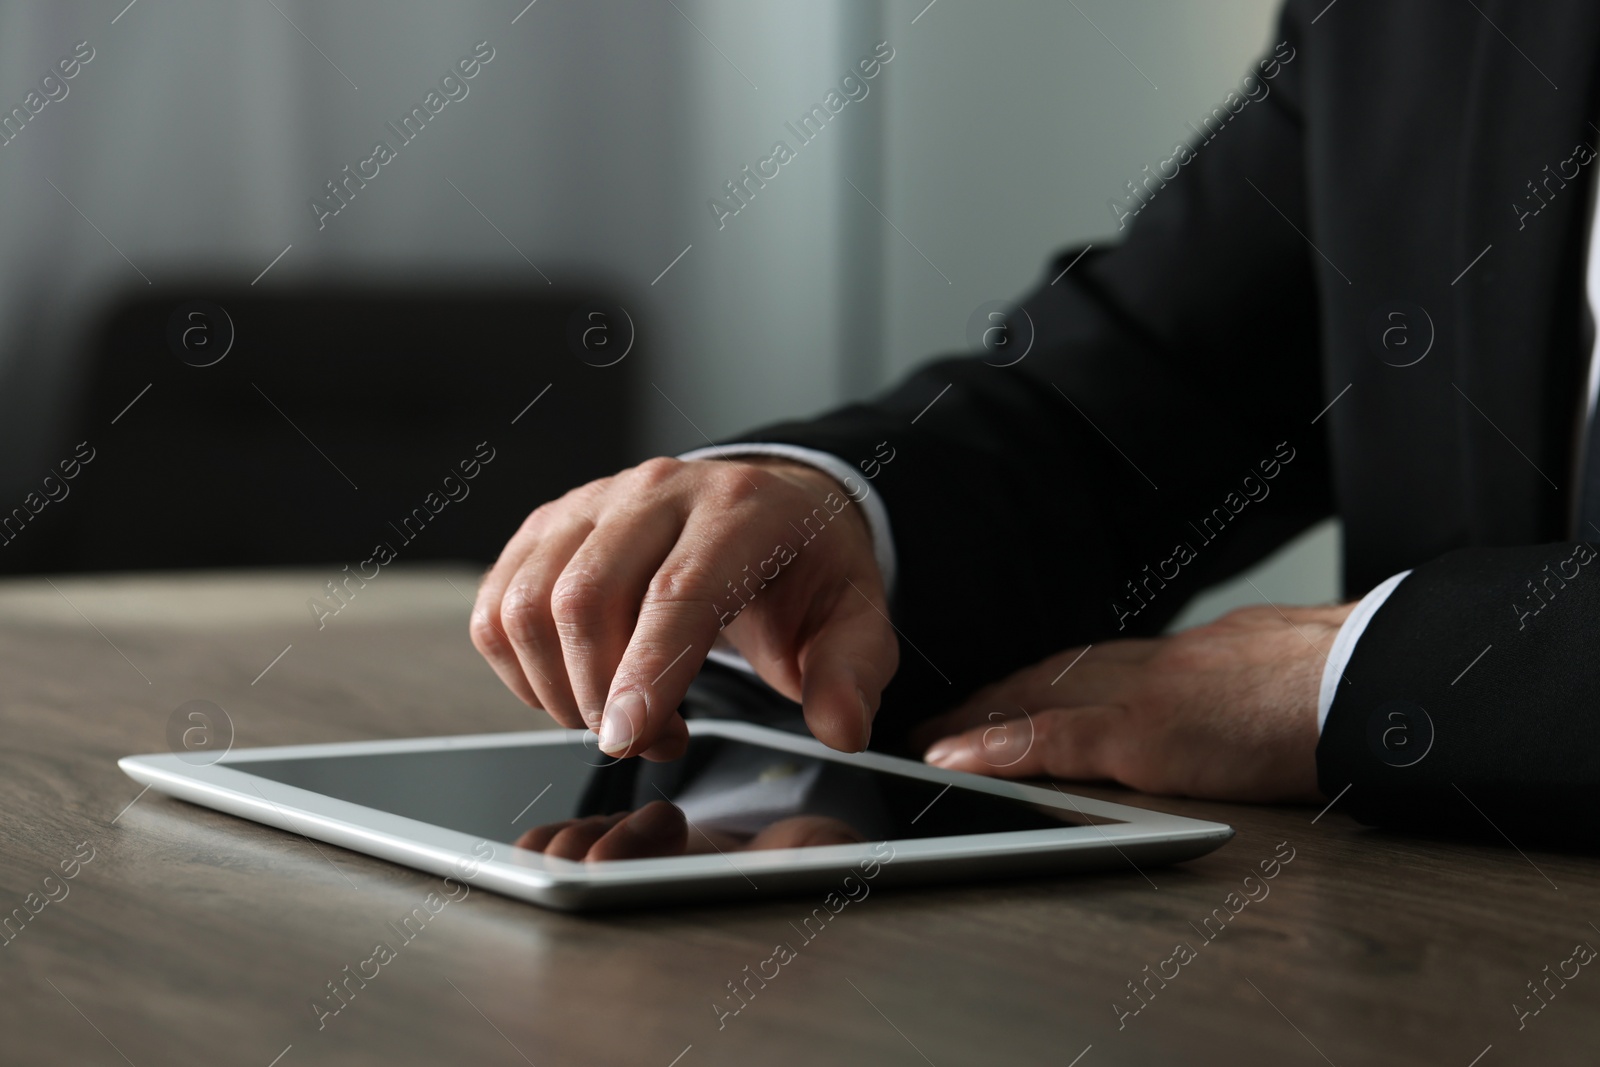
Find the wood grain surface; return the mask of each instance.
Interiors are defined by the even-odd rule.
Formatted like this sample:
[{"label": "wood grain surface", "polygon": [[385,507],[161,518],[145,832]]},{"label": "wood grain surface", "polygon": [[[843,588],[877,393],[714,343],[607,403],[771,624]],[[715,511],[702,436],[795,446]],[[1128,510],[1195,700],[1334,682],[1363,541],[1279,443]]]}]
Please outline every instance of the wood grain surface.
[{"label": "wood grain surface", "polygon": [[[725,1064],[1218,1064],[1592,1064],[1600,1044],[1600,971],[1572,961],[1578,944],[1600,945],[1600,867],[1592,857],[1518,850],[1487,827],[1484,843],[1444,842],[1367,831],[1332,809],[1258,808],[1141,797],[1097,786],[1078,791],[1233,824],[1239,835],[1219,852],[1179,867],[1068,878],[878,891],[846,908],[734,1016],[727,982],[743,980],[820,900],[793,898],[595,917],[557,914],[478,890],[448,906],[321,1027],[311,1002],[393,936],[388,927],[440,886],[438,878],[149,793],[116,769],[118,756],[167,749],[168,718],[185,700],[210,699],[228,711],[239,747],[523,729],[543,723],[505,691],[469,645],[465,626],[476,575],[463,569],[387,570],[320,631],[304,601],[337,571],[0,583],[0,911],[23,910],[0,950],[0,1062],[7,1064],[582,1064],[696,1067]],[[1259,864],[1293,851],[1268,882]]]}]

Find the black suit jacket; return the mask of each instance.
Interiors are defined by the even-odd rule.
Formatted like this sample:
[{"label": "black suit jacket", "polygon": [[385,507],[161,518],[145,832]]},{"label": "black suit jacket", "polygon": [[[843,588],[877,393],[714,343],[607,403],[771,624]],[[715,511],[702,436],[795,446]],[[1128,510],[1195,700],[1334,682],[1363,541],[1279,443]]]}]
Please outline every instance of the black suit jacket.
[{"label": "black suit jacket", "polygon": [[1357,597],[1392,573],[1415,568],[1367,629],[1342,681],[1317,753],[1321,789],[1367,822],[1533,834],[1559,814],[1564,831],[1600,838],[1600,564],[1585,564],[1572,528],[1589,333],[1583,286],[1592,183],[1599,163],[1574,147],[1599,145],[1600,6],[1587,0],[1432,2],[1290,0],[1282,16],[1275,74],[1243,107],[1230,97],[1181,164],[1152,166],[1142,206],[1117,248],[1063,251],[1009,321],[1007,351],[934,361],[876,400],[740,436],[817,447],[862,465],[890,512],[900,571],[892,612],[903,634],[900,672],[887,695],[879,737],[892,746],[908,724],[953,703],[977,686],[1073,644],[1158,632],[1192,594],[1247,567],[1325,515],[1343,519],[1345,592]]}]

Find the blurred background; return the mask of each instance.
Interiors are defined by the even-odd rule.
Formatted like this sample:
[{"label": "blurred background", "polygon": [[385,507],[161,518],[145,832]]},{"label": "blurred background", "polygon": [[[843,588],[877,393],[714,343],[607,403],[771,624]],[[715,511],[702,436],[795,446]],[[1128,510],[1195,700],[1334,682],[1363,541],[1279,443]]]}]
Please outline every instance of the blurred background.
[{"label": "blurred background", "polygon": [[[224,0],[0,0],[0,113],[11,114],[0,150],[0,509],[29,506],[0,537],[0,569],[8,572],[362,561],[385,538],[406,558],[490,559],[527,510],[568,487],[653,454],[681,452],[761,423],[869,395],[927,357],[964,349],[968,317],[982,303],[1023,293],[1059,246],[1116,239],[1110,200],[1225,96],[1272,37],[1273,0],[585,0]],[[1307,604],[1335,597],[1338,529],[1319,526],[1247,576],[1191,604],[1179,626],[1262,597]],[[893,52],[877,76],[732,217],[708,204],[751,167],[881,41]],[[382,139],[398,149],[371,179],[331,191]],[[88,58],[69,81],[40,85],[74,49]],[[416,106],[430,107],[410,142],[393,131]],[[68,484],[59,476],[85,440],[94,455]],[[445,84],[446,77],[478,53],[475,76]]]}]

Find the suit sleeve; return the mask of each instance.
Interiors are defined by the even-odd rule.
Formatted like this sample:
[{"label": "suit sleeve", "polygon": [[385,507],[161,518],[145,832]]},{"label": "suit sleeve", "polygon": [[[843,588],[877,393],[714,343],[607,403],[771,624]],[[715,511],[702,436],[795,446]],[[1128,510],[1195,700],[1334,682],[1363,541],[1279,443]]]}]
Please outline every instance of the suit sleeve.
[{"label": "suit sleeve", "polygon": [[1600,845],[1600,812],[1593,801],[1600,792],[1600,658],[1596,657],[1594,620],[1600,619],[1600,565],[1592,544],[1572,543],[1458,550],[1414,569],[1374,615],[1346,667],[1318,748],[1319,787],[1345,810],[1370,824],[1434,832],[1443,830],[1508,839],[1515,844]]},{"label": "suit sleeve", "polygon": [[1327,443],[1313,419],[1326,404],[1317,347],[1318,297],[1306,231],[1300,91],[1306,60],[1293,4],[1274,49],[1224,101],[1198,141],[1152,149],[1147,171],[1130,164],[1131,187],[1119,190],[1112,216],[1129,224],[1116,247],[1064,250],[1007,320],[1007,358],[982,353],[937,359],[872,401],[741,435],[737,441],[782,442],[831,453],[864,470],[892,518],[899,571],[891,612],[901,635],[901,666],[874,731],[874,744],[894,748],[907,726],[958,701],[976,687],[1073,644],[1157,633],[1194,593],[1241,570],[1332,511]]}]

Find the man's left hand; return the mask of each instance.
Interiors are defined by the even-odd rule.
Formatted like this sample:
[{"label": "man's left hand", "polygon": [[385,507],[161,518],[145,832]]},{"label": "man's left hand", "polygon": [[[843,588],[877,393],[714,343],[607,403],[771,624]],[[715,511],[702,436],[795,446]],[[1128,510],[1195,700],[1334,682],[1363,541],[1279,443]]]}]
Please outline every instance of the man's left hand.
[{"label": "man's left hand", "polygon": [[1318,697],[1326,657],[1353,604],[1325,607],[1256,606],[1235,610],[1208,624],[1160,638],[1113,640],[1062,652],[977,692],[961,707],[923,725],[914,736],[929,747],[924,758],[939,767],[1010,778],[1042,777],[1116,781],[1144,792],[1244,802],[1315,802],[1320,800],[1315,761]]}]

